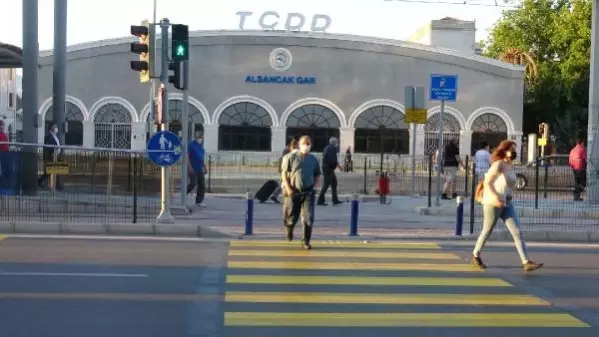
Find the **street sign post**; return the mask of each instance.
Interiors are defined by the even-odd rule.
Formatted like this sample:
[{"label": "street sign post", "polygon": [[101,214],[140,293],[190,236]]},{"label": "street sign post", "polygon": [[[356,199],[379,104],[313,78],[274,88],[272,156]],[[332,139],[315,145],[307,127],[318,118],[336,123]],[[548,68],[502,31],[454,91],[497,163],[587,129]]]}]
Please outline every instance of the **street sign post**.
[{"label": "street sign post", "polygon": [[416,137],[417,125],[420,124],[426,124],[427,120],[427,110],[425,107],[425,91],[424,87],[418,87],[406,86],[404,98],[405,116],[404,121],[407,123],[412,123],[412,154],[411,158],[412,174],[411,186],[412,190],[412,196],[416,196],[415,191],[415,178],[416,162],[415,158],[417,135]]},{"label": "street sign post", "polygon": [[179,161],[183,154],[183,148],[181,140],[175,133],[168,131],[161,131],[154,134],[147,143],[147,151],[148,157],[152,162],[161,167],[168,167],[173,165]]},{"label": "street sign post", "polygon": [[436,207],[440,206],[441,184],[441,171],[444,148],[444,115],[445,103],[446,101],[455,102],[457,98],[458,76],[454,75],[432,74],[430,82],[430,101],[440,101],[441,105],[439,119],[439,138],[437,154],[437,167],[440,167],[437,171],[436,192]]}]

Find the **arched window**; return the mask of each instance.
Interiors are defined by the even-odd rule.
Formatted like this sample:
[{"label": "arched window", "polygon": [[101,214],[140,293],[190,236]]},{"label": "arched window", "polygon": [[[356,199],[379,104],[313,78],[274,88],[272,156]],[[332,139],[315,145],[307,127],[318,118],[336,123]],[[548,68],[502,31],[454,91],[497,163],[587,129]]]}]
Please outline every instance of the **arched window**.
[{"label": "arched window", "polygon": [[271,135],[272,120],[268,112],[262,107],[256,104],[247,102],[233,104],[226,108],[219,117],[219,150],[230,151],[271,151]]},{"label": "arched window", "polygon": [[[440,133],[439,131],[440,127],[440,114],[436,113],[428,118],[427,122],[424,127],[425,137],[425,154],[429,155],[435,152],[439,145]],[[443,146],[450,140],[454,140],[459,149],[460,135],[460,125],[457,119],[451,114],[444,113],[443,118]]]},{"label": "arched window", "polygon": [[[84,118],[83,113],[76,105],[72,103],[67,101],[65,104],[65,119],[67,127],[67,131],[65,134],[65,145],[79,146],[83,146],[83,122]],[[46,112],[45,117],[45,131],[54,123],[53,118],[53,106],[51,105]]]},{"label": "arched window", "polygon": [[311,151],[318,152],[322,152],[325,146],[327,146],[331,137],[335,137],[339,138],[340,132],[340,121],[336,114],[329,108],[316,104],[310,104],[298,108],[291,113],[287,120],[286,125],[287,128],[286,133],[287,138],[292,137],[298,138],[304,135],[310,136],[312,140],[312,144]]},{"label": "arched window", "polygon": [[132,119],[130,113],[123,105],[116,103],[107,103],[99,108],[94,117],[95,139],[95,147],[105,148],[126,149],[131,149],[131,125]]},{"label": "arched window", "polygon": [[355,138],[354,151],[357,153],[380,153],[409,154],[409,133],[408,124],[405,123],[404,116],[402,112],[394,108],[386,106],[376,106],[363,111],[357,118],[355,122]]},{"label": "arched window", "polygon": [[486,113],[479,116],[473,121],[472,128],[472,141],[471,152],[473,153],[480,148],[483,142],[486,142],[490,147],[492,149],[499,145],[500,142],[508,138],[507,130],[507,126],[504,120],[499,116],[493,113]]},{"label": "arched window", "polygon": [[[182,131],[182,124],[181,124],[183,113],[183,108],[184,104],[182,100],[175,100],[171,99],[169,102],[169,114],[168,118],[169,124],[169,131],[170,131],[176,134],[181,138],[183,136]],[[201,111],[196,107],[190,103],[188,105],[188,140],[194,139],[196,135],[203,133],[204,129],[203,125],[205,122]],[[152,126],[148,124],[148,130],[153,130]],[[147,121],[149,124],[150,120],[150,114],[148,114]],[[150,134],[148,132],[147,139],[150,139]]]}]

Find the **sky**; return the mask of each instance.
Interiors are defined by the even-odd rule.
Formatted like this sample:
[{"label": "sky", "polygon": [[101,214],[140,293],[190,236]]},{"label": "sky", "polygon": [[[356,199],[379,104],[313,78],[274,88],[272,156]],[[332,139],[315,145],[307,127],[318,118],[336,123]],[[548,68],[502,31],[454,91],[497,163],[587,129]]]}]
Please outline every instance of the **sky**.
[{"label": "sky", "polygon": [[[219,29],[232,30],[239,29],[238,11],[247,11],[255,13],[246,22],[244,29],[259,29],[258,16],[266,11],[277,11],[281,16],[283,22],[289,12],[303,13],[308,21],[302,30],[309,30],[311,19],[314,14],[325,14],[331,18],[332,23],[327,32],[332,33],[348,34],[404,40],[432,20],[451,17],[463,20],[475,20],[477,28],[477,41],[487,38],[489,30],[500,16],[502,11],[511,8],[502,0],[498,0],[498,6],[495,6],[495,0],[468,0],[463,4],[464,0],[225,0],[157,0],[157,19],[168,17],[172,23],[188,24],[191,30],[206,30]],[[139,23],[144,19],[152,20],[154,0],[68,0],[67,44],[71,45],[90,41],[129,36],[130,25]],[[22,46],[22,1],[12,0],[2,0],[3,22],[7,28],[0,30],[0,42]],[[53,30],[54,0],[39,0],[39,45],[41,50],[53,49]],[[282,24],[276,29],[284,29]]]}]

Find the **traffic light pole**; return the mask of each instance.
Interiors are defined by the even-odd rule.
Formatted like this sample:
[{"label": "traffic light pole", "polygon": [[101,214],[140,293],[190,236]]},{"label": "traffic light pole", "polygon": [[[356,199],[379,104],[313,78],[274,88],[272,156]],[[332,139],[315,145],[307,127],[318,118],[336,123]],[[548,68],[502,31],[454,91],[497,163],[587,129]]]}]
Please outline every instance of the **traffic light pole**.
[{"label": "traffic light pole", "polygon": [[443,162],[444,154],[444,119],[445,101],[441,99],[441,104],[439,116],[440,121],[439,122],[439,134],[437,156],[436,160],[437,168],[436,177],[437,175],[436,184],[436,189],[435,206],[438,207],[440,206],[440,199],[442,192],[441,175],[441,171]]},{"label": "traffic light pole", "polygon": [[[160,21],[161,28],[162,56],[162,63],[160,79],[162,83],[162,110],[161,131],[168,131],[168,121],[169,103],[168,99],[169,69],[169,20],[165,18]],[[161,211],[157,218],[157,223],[170,223],[174,222],[174,219],[170,212],[170,200],[171,198],[169,168],[161,167]]]},{"label": "traffic light pole", "polygon": [[186,207],[186,202],[188,178],[188,156],[189,132],[188,110],[189,104],[188,90],[189,66],[189,61],[183,61],[181,65],[185,68],[183,69],[184,83],[183,98],[182,121],[182,142],[183,152],[182,163],[181,167],[180,192],[181,206]]}]

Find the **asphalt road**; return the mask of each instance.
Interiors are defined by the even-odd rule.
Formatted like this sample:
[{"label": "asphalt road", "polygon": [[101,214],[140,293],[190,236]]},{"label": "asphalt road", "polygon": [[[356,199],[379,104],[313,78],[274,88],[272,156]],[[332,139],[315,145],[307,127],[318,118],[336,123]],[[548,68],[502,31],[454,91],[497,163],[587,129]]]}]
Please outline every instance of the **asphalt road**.
[{"label": "asphalt road", "polygon": [[366,243],[359,241],[315,241],[313,251],[300,250],[297,242],[256,241],[210,242],[195,240],[178,241],[125,238],[10,238],[0,241],[0,336],[55,337],[112,336],[118,337],[253,336],[398,336],[513,337],[595,337],[599,335],[599,252],[599,246],[582,246],[530,245],[531,257],[547,264],[546,268],[530,274],[522,272],[513,246],[501,243],[490,246],[483,256],[491,268],[485,272],[474,269],[465,261],[471,249],[470,242]]}]

